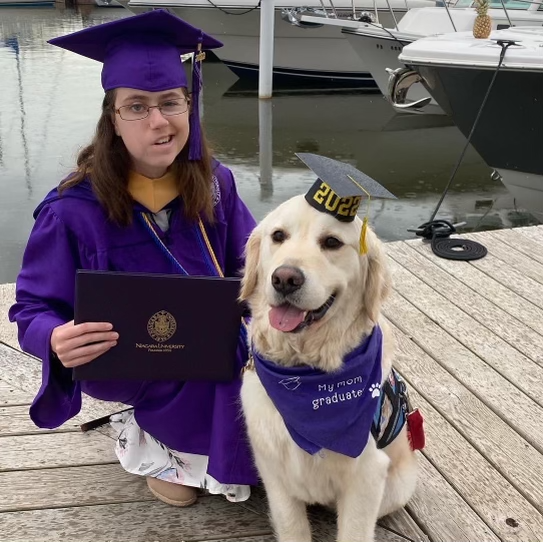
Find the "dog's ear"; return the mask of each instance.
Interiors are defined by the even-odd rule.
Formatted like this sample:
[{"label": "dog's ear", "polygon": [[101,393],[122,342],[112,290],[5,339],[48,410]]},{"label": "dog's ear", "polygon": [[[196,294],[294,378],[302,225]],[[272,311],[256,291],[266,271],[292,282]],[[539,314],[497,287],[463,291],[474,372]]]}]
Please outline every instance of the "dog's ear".
[{"label": "dog's ear", "polygon": [[386,298],[390,291],[391,285],[391,280],[386,260],[386,256],[381,242],[369,227],[366,234],[366,239],[368,250],[366,255],[368,266],[366,280],[364,287],[363,300],[365,310],[369,318],[374,322],[378,321],[382,303]]},{"label": "dog's ear", "polygon": [[248,299],[254,291],[256,287],[258,279],[258,266],[260,254],[261,235],[257,228],[255,228],[249,237],[245,249],[245,266],[241,283],[240,300],[244,301]]}]

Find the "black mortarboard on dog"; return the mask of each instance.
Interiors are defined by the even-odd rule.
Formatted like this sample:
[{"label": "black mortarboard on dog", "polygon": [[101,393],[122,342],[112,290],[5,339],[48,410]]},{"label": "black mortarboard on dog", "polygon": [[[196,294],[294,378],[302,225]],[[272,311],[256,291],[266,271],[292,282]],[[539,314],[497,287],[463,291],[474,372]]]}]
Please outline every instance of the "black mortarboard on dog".
[{"label": "black mortarboard on dog", "polygon": [[[372,198],[386,198],[397,199],[394,195],[376,181],[353,166],[330,158],[309,153],[297,153],[296,156],[310,169],[316,174],[318,178],[305,195],[306,202],[319,211],[330,214],[340,221],[345,222],[352,222],[356,216],[360,205],[365,197],[369,204]],[[365,254],[367,250],[365,240],[368,217],[366,213],[363,223],[360,240],[360,253]]]}]

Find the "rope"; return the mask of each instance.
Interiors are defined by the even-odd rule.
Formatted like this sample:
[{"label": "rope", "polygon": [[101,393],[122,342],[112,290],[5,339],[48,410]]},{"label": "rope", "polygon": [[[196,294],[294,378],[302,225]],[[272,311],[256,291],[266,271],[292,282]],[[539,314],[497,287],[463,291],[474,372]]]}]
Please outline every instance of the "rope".
[{"label": "rope", "polygon": [[464,261],[480,259],[487,255],[487,251],[486,247],[472,240],[459,238],[437,238],[437,237],[432,240],[432,249],[435,254],[440,257],[453,260],[460,260]]},{"label": "rope", "polygon": [[481,244],[471,240],[461,239],[447,239],[451,234],[456,232],[456,226],[445,220],[435,220],[437,213],[445,197],[449,190],[463,160],[490,94],[502,64],[507,49],[516,43],[511,40],[498,40],[497,44],[502,48],[499,61],[487,90],[460,155],[447,184],[428,222],[424,223],[415,230],[407,230],[413,231],[419,236],[432,241],[432,251],[439,257],[455,260],[474,260],[484,257],[487,253],[487,249]]},{"label": "rope", "polygon": [[235,16],[240,15],[244,15],[253,11],[260,8],[261,4],[261,0],[259,0],[258,4],[242,12],[231,12],[226,10],[215,4],[210,0],[208,0],[209,4],[220,11],[228,15],[233,15]]},{"label": "rope", "polygon": [[416,232],[417,235],[431,241],[431,246],[434,253],[438,256],[446,259],[467,261],[479,259],[487,255],[487,248],[475,241],[461,238],[448,238],[451,234],[456,233],[456,229],[454,225],[448,221],[444,220],[434,220],[421,225]]},{"label": "rope", "polygon": [[433,213],[430,218],[430,221],[433,221],[451,185],[457,173],[466,153],[487,101],[494,84],[499,71],[502,65],[506,50],[512,45],[517,45],[513,40],[498,40],[497,42],[502,48],[498,64],[494,73],[491,81],[477,114],[471,129],[464,147],[454,168],[449,180],[443,193]]}]

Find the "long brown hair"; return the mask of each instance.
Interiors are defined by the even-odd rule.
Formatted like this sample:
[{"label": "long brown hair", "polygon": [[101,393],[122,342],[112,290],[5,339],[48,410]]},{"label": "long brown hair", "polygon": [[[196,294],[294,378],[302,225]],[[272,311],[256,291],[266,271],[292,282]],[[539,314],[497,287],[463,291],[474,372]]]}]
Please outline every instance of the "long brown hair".
[{"label": "long brown hair", "polygon": [[[94,192],[100,202],[107,211],[109,218],[121,225],[130,225],[133,217],[133,200],[127,189],[129,171],[131,166],[130,156],[121,138],[116,135],[112,119],[115,113],[114,108],[116,92],[114,89],[105,93],[102,105],[102,112],[91,144],[82,149],[78,154],[76,171],[59,185],[59,193],[82,182],[85,178],[89,178]],[[196,220],[200,214],[208,220],[213,221],[212,182],[212,167],[211,152],[202,130],[202,159],[197,161],[189,161],[189,141],[176,158],[172,167],[177,179],[180,196],[183,200],[185,216],[191,220]],[[188,97],[187,90],[183,89],[184,94]]]}]

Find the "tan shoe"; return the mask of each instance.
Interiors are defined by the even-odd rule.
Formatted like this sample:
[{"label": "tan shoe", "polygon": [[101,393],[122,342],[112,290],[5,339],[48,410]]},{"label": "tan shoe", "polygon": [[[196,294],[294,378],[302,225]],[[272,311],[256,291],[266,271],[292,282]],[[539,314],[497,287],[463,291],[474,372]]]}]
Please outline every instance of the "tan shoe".
[{"label": "tan shoe", "polygon": [[186,507],[195,503],[197,499],[197,489],[193,487],[169,482],[152,477],[147,477],[147,484],[149,489],[154,496],[161,501],[173,506],[182,507]]}]

